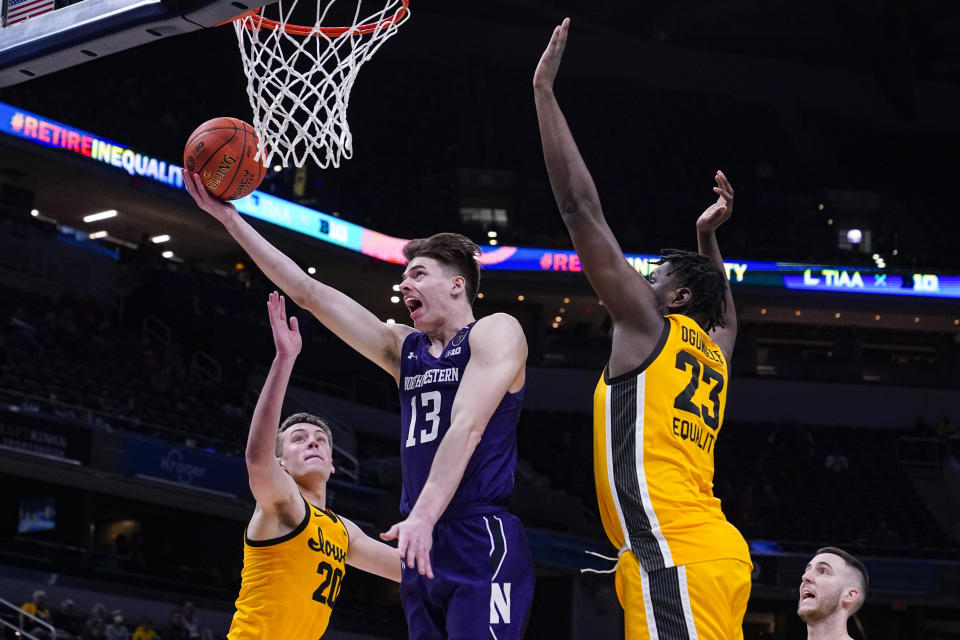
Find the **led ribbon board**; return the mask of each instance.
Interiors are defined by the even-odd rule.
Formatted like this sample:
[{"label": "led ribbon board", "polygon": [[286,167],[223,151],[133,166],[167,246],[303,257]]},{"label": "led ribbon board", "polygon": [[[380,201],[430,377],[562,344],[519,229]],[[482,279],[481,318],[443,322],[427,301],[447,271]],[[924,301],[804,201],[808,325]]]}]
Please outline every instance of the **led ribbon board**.
[{"label": "led ribbon board", "polygon": [[[870,294],[935,297],[960,299],[960,275],[918,273],[865,268],[754,261],[730,261],[724,263],[730,283],[802,290]],[[175,188],[183,189],[180,167],[95,135],[0,102],[0,132],[50,148],[79,155],[137,176],[154,180]],[[408,240],[386,235],[260,191],[234,202],[241,213],[380,260],[397,264],[403,264],[402,247]],[[573,251],[509,246],[484,246],[481,260],[487,270],[557,272],[581,272],[582,268],[577,255]],[[648,276],[659,256],[648,254],[627,254],[626,259],[641,275]]]}]

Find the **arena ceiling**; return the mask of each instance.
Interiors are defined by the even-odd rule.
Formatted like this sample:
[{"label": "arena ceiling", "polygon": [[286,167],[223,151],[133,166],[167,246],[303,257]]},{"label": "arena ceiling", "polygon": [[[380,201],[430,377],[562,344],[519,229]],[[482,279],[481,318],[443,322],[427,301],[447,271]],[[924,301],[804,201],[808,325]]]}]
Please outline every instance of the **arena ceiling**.
[{"label": "arena ceiling", "polygon": [[[700,0],[643,6],[621,0],[590,1],[491,0],[478,5],[435,0],[413,1],[414,17],[382,53],[411,64],[425,57],[443,57],[453,66],[474,58],[531,70],[553,26],[566,14],[572,15],[578,30],[597,40],[612,36],[643,42],[671,43],[692,49],[734,53],[955,82],[960,80],[960,39],[956,38],[960,9],[955,3],[889,2],[879,6],[866,0],[835,0],[709,3]],[[109,222],[110,234],[135,244],[143,235],[171,234],[170,247],[180,260],[226,270],[243,257],[229,237],[184,194],[171,194],[168,188],[91,166],[81,159],[53,158],[47,151],[5,138],[0,143],[0,180],[34,191],[36,207],[46,216],[78,229],[89,229],[82,215],[113,208],[122,214]],[[211,69],[207,87],[184,86],[208,110],[221,93],[242,94],[243,79],[229,28],[183,36],[0,91],[0,99],[18,103],[18,98],[39,88],[39,93],[58,98],[29,108],[84,128],[84,112],[108,108],[92,90],[91,77],[132,79],[148,84],[155,75]],[[325,245],[321,248],[263,224],[263,228],[302,264],[328,270],[359,287],[374,279],[377,291],[387,292],[395,277],[390,268],[363,257]],[[556,299],[571,295],[582,310],[596,304],[582,276],[546,281],[528,276],[498,275],[489,279],[504,305],[522,292],[552,315]],[[581,69],[615,77],[617,67],[630,61],[605,59],[601,51],[581,59]],[[138,110],[117,115],[148,126],[171,108],[165,104],[142,104]],[[787,320],[799,293],[787,300],[771,299],[770,304],[782,306]],[[392,312],[385,293],[374,296],[383,313]],[[808,295],[806,303],[825,307],[836,306],[835,297],[822,304]],[[188,121],[202,121],[203,109],[198,106],[197,115],[179,114]],[[871,299],[870,309],[894,303]]]}]

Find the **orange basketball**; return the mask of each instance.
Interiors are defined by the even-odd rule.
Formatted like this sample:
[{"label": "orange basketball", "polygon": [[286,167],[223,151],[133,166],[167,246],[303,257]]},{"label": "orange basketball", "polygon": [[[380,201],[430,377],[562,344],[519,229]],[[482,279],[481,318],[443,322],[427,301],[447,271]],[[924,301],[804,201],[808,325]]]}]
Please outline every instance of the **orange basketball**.
[{"label": "orange basketball", "polygon": [[259,162],[254,160],[257,150],[258,139],[251,125],[241,120],[228,117],[218,117],[203,123],[190,135],[184,151],[184,166],[188,171],[199,174],[207,190],[215,197],[222,200],[235,200],[245,197],[260,185],[267,169]]}]

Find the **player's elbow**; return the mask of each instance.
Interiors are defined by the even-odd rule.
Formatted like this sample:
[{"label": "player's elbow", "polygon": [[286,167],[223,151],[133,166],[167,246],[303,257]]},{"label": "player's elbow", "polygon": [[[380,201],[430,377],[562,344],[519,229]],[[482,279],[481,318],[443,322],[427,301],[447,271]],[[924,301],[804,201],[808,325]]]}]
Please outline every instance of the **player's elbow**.
[{"label": "player's elbow", "polygon": [[288,292],[292,302],[304,309],[310,309],[312,304],[314,304],[316,296],[312,290],[311,283],[306,279]]},{"label": "player's elbow", "polygon": [[466,428],[466,443],[468,450],[472,452],[479,445],[486,427],[487,421],[471,421]]},{"label": "player's elbow", "polygon": [[595,218],[596,215],[599,210],[599,204],[590,198],[577,196],[576,194],[570,194],[560,202],[560,212],[564,221],[568,226],[582,224]]}]

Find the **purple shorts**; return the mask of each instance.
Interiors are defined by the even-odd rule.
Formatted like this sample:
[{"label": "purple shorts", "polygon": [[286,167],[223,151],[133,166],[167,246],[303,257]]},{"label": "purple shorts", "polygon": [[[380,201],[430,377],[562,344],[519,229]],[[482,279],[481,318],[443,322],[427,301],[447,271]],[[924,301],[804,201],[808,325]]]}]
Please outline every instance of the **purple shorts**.
[{"label": "purple shorts", "polygon": [[400,588],[400,594],[411,640],[520,640],[523,636],[532,603],[535,579],[533,565],[525,532],[518,518],[505,510],[453,520],[439,521],[435,527],[431,557],[434,579],[419,575],[416,569],[404,568]]}]

